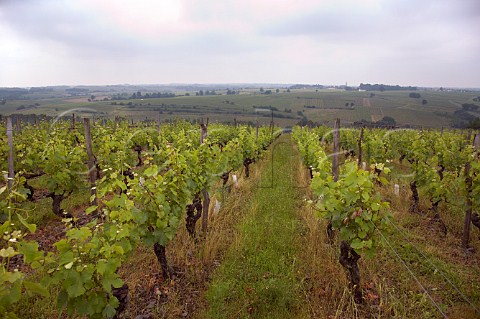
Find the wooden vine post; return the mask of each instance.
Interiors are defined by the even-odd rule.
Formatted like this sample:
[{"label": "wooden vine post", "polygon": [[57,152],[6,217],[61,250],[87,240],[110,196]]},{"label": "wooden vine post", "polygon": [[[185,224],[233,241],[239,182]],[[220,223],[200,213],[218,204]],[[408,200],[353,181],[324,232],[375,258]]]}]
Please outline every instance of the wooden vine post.
[{"label": "wooden vine post", "polygon": [[335,182],[338,181],[339,173],[339,164],[338,155],[340,148],[340,119],[337,118],[335,121],[333,135],[333,150],[332,167],[332,171],[333,177]]},{"label": "wooden vine post", "polygon": [[17,132],[21,132],[21,116],[17,116],[16,119],[15,123],[16,125],[16,130]]},{"label": "wooden vine post", "polygon": [[358,168],[359,170],[362,166],[362,145],[364,133],[364,127],[362,127],[360,132],[360,136],[358,142]]},{"label": "wooden vine post", "polygon": [[271,109],[271,120],[270,127],[272,136],[273,135],[274,125],[274,116],[273,109]]},{"label": "wooden vine post", "polygon": [[[467,193],[466,200],[466,210],[465,214],[463,231],[462,242],[462,246],[464,249],[468,249],[470,236],[470,226],[472,219],[472,202],[471,198],[473,179],[470,173],[471,165],[470,159],[465,165],[464,173]],[[478,154],[478,150],[480,142],[480,135],[476,133],[473,144],[475,149],[475,155],[474,159],[476,159]]]},{"label": "wooden vine post", "polygon": [[9,151],[8,156],[8,178],[7,180],[8,190],[11,191],[13,185],[14,175],[14,163],[13,136],[13,132],[12,119],[11,117],[7,117],[7,135]]},{"label": "wooden vine post", "polygon": [[[202,231],[205,235],[206,234],[208,226],[208,214],[210,199],[208,191],[208,189],[204,189],[203,191],[202,189],[203,200],[203,204],[202,225]],[[203,144],[204,140],[207,136],[208,132],[208,117],[205,125],[202,118],[202,123],[199,125],[201,126],[201,130],[200,143]]]},{"label": "wooden vine post", "polygon": [[[90,126],[90,118],[84,118],[84,126],[86,143],[86,147],[88,158],[89,177],[91,188],[91,195],[94,196],[92,203],[95,207],[98,205],[96,194],[96,171],[95,158],[93,154],[92,145]],[[98,212],[97,208],[94,212],[95,216]]]},{"label": "wooden vine post", "polygon": [[75,115],[76,114],[72,113],[72,117],[71,124],[72,125],[71,128],[73,131],[75,128]]},{"label": "wooden vine post", "polygon": [[207,137],[208,131],[208,117],[205,125],[202,117],[202,121],[200,125],[201,129],[200,142],[200,144],[202,144],[204,143],[204,139]]}]

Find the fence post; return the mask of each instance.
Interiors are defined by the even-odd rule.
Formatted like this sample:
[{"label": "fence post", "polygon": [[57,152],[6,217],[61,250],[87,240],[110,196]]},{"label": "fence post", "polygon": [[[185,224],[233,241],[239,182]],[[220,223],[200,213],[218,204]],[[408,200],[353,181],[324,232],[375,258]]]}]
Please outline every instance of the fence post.
[{"label": "fence post", "polygon": [[364,133],[364,127],[362,127],[360,133],[360,137],[358,141],[358,168],[359,170],[362,165],[362,144]]},{"label": "fence post", "polygon": [[8,190],[11,191],[13,185],[14,175],[14,160],[13,155],[14,157],[13,140],[13,132],[12,119],[9,115],[9,117],[7,117],[7,135],[9,151],[8,156],[8,178],[7,180]]},{"label": "fence post", "polygon": [[[208,226],[208,215],[209,211],[210,197],[208,191],[209,190],[205,188],[202,192],[203,198],[203,202],[202,223],[202,231],[205,235],[206,234]],[[201,130],[200,143],[203,144],[206,137],[208,133],[208,119],[207,117],[207,121],[205,125],[202,118],[202,123],[200,124]]]},{"label": "fence post", "polygon": [[[95,158],[93,154],[90,127],[90,118],[84,118],[84,125],[86,144],[87,153],[88,157],[89,177],[91,188],[91,196],[95,196],[92,202],[92,204],[96,206],[98,203],[96,196],[96,171]],[[96,209],[94,213],[97,214],[98,210]]]},{"label": "fence post", "polygon": [[333,148],[334,146],[333,152],[334,152],[332,160],[332,172],[334,179],[335,182],[338,181],[339,169],[339,164],[338,155],[340,148],[340,119],[337,118],[335,121],[333,135]]}]

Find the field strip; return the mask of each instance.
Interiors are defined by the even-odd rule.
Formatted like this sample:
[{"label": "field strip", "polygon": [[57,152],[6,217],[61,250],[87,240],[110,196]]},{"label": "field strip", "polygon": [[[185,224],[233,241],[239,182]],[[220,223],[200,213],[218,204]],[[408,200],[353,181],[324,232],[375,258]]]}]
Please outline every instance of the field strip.
[{"label": "field strip", "polygon": [[301,282],[298,278],[297,263],[299,251],[299,236],[300,222],[295,212],[301,198],[298,194],[304,189],[295,186],[296,171],[301,167],[298,160],[298,153],[293,153],[290,136],[283,136],[273,144],[267,156],[271,156],[271,162],[262,173],[249,206],[245,208],[244,219],[240,222],[238,236],[229,250],[224,261],[215,274],[207,294],[209,308],[206,318],[240,318],[252,316],[256,318],[306,318],[305,296],[302,292]]}]

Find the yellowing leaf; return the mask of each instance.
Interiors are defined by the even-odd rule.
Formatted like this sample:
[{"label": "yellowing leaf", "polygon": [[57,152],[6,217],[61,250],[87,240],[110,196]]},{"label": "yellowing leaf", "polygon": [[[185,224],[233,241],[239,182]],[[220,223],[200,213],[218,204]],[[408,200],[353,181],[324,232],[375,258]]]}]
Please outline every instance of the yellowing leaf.
[{"label": "yellowing leaf", "polygon": [[9,247],[7,248],[2,248],[0,251],[0,257],[7,258],[15,256],[17,254],[13,248],[14,247]]}]

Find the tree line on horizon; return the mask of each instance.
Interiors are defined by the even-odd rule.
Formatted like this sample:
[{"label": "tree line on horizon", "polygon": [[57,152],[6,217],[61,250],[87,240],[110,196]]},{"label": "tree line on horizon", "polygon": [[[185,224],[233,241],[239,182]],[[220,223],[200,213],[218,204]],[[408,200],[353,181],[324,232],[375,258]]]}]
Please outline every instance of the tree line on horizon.
[{"label": "tree line on horizon", "polygon": [[367,91],[380,91],[382,92],[386,90],[392,91],[396,91],[407,90],[413,91],[417,90],[417,87],[413,86],[403,86],[395,85],[375,84],[368,84],[360,83],[359,88],[359,89]]}]

